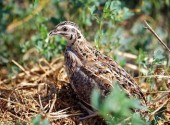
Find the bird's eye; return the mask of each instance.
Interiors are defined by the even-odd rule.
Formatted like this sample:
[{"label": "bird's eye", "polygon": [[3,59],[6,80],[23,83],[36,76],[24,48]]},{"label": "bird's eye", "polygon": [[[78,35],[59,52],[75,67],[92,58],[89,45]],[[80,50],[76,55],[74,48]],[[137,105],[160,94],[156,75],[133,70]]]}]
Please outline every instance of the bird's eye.
[{"label": "bird's eye", "polygon": [[64,26],[63,31],[67,31],[67,28],[65,27]]}]

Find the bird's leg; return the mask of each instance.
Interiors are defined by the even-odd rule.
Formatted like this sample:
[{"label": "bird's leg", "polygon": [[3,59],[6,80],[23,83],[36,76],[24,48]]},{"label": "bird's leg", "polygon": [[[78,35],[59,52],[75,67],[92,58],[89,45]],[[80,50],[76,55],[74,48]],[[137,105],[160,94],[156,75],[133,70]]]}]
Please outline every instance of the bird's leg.
[{"label": "bird's leg", "polygon": [[79,104],[81,107],[82,108],[88,112],[88,114],[90,114],[94,113],[94,111],[83,104],[84,103],[79,102]]},{"label": "bird's leg", "polygon": [[82,108],[88,112],[88,115],[84,117],[78,118],[81,120],[87,119],[90,118],[97,116],[98,116],[98,112],[96,111],[94,111],[89,108],[82,103],[80,101],[79,104]]},{"label": "bird's leg", "polygon": [[81,120],[87,119],[98,116],[98,113],[96,112],[92,112],[94,113],[87,116],[79,118]]}]

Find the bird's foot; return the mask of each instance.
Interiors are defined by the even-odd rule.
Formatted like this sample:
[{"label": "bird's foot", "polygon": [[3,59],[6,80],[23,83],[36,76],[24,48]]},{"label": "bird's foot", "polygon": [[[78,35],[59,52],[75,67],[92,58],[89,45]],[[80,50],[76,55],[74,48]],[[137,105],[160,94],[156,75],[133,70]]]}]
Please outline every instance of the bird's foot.
[{"label": "bird's foot", "polygon": [[82,120],[90,118],[97,116],[98,116],[98,112],[96,111],[94,111],[87,107],[83,104],[80,102],[79,103],[79,104],[82,108],[88,112],[88,115],[84,117],[78,118],[81,120]]},{"label": "bird's foot", "polygon": [[93,112],[93,113],[83,117],[78,118],[81,120],[83,120],[91,118],[98,116],[98,113],[97,112]]}]

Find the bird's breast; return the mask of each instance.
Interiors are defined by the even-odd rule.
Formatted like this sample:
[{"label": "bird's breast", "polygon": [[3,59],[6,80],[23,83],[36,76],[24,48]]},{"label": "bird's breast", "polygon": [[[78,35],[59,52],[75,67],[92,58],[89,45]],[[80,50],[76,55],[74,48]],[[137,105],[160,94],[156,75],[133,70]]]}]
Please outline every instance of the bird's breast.
[{"label": "bird's breast", "polygon": [[65,63],[67,74],[69,75],[73,74],[74,71],[78,68],[82,66],[82,62],[81,61],[79,57],[78,59],[78,57],[75,52],[74,52],[71,50],[67,48],[65,52]]}]

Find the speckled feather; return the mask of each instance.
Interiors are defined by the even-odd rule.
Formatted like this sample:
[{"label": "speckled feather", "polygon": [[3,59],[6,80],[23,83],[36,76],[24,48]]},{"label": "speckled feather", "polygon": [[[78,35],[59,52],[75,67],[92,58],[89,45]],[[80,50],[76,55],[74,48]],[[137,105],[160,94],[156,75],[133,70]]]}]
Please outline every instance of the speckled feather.
[{"label": "speckled feather", "polygon": [[[144,101],[141,101],[146,103],[146,102],[144,94],[141,91],[134,79],[121,67],[114,61],[109,57],[103,54],[97,50],[88,43],[85,38],[81,38],[79,35],[75,36],[80,38],[77,38],[67,45],[65,52],[65,62],[66,70],[70,80],[72,87],[79,97],[80,99],[89,104],[90,104],[90,96],[92,91],[94,87],[98,87],[101,91],[103,97],[105,97],[109,92],[111,88],[117,80],[119,84],[123,89],[130,97],[132,96],[140,99]],[[65,21],[56,26],[67,25],[75,26],[76,29],[79,30],[78,26],[76,24],[69,21]],[[81,33],[80,31],[77,33]],[[83,37],[82,33],[81,36]]]}]

